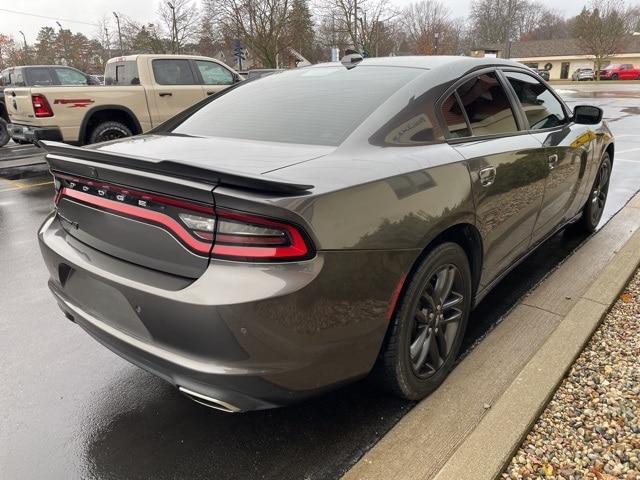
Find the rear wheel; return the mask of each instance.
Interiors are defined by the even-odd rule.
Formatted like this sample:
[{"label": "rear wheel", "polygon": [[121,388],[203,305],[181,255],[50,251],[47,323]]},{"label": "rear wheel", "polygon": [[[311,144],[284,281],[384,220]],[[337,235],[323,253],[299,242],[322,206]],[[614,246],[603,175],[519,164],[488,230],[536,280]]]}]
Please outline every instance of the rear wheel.
[{"label": "rear wheel", "polygon": [[106,121],[97,125],[93,130],[89,138],[89,143],[97,143],[131,136],[132,132],[127,126],[120,122],[114,121]]},{"label": "rear wheel", "polygon": [[594,181],[589,198],[583,210],[581,218],[579,222],[582,228],[590,233],[595,232],[597,226],[602,216],[606,202],[609,187],[609,183],[611,172],[611,161],[608,153],[605,152]]},{"label": "rear wheel", "polygon": [[463,249],[456,243],[444,243],[434,248],[425,258],[407,285],[404,294],[399,303],[384,345],[374,369],[373,378],[384,388],[401,397],[411,400],[422,399],[436,389],[444,380],[452,368],[458,355],[466,327],[471,306],[471,276],[468,259]]},{"label": "rear wheel", "polygon": [[0,147],[1,147],[5,145],[9,142],[10,138],[7,127],[7,123],[4,119],[0,118]]}]

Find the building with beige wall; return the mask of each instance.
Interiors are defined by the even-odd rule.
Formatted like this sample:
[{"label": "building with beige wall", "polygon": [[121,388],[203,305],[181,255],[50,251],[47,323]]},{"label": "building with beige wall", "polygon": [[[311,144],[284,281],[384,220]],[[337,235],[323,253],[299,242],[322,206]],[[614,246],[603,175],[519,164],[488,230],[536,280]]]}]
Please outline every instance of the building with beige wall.
[{"label": "building with beige wall", "polygon": [[[570,79],[573,72],[578,68],[594,68],[594,58],[581,48],[575,39],[560,39],[558,40],[549,40],[514,42],[511,46],[511,59],[518,61],[536,69],[545,69],[549,71],[551,80]],[[640,65],[640,35],[635,35],[630,37],[618,54],[612,56],[603,63],[603,67],[609,64],[629,64]],[[503,47],[495,45],[482,46],[472,50],[471,55],[479,57],[492,56],[503,57]]]}]

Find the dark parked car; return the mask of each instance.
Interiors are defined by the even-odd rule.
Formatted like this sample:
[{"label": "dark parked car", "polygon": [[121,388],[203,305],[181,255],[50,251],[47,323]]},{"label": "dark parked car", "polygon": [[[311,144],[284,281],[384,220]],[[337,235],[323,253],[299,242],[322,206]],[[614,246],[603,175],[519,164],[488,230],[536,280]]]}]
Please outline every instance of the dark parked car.
[{"label": "dark parked car", "polygon": [[550,79],[550,74],[548,70],[542,69],[537,69],[536,71],[540,76],[542,78],[547,81],[551,80]]},{"label": "dark parked car", "polygon": [[526,255],[565,225],[578,221],[586,231],[594,231],[604,208],[613,158],[613,139],[598,107],[578,106],[572,111],[525,67],[507,60],[436,56],[367,59],[356,65],[326,64],[288,71],[223,91],[173,118],[151,133],[83,148],[43,141],[57,190],[55,208],[37,233],[50,277],[49,286],[65,315],[119,355],[169,381],[194,400],[229,412],[282,406],[368,375],[389,391],[408,399],[422,399],[442,382],[456,361],[471,309]]},{"label": "dark parked car", "polygon": [[12,98],[5,98],[4,91],[5,87],[44,86],[73,85],[96,85],[100,82],[92,76],[71,67],[56,65],[32,65],[28,66],[21,66],[6,68],[0,72],[0,147],[5,145],[10,140],[10,136],[7,130],[7,125],[9,121],[7,106],[7,101],[12,101]]}]

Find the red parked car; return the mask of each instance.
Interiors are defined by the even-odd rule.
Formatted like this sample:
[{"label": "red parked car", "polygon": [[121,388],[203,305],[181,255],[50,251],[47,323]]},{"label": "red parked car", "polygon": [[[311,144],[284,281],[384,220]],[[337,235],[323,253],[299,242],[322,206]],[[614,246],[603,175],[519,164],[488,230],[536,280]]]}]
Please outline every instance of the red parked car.
[{"label": "red parked car", "polygon": [[600,79],[613,80],[636,80],[640,79],[640,67],[630,64],[611,64],[600,71]]}]

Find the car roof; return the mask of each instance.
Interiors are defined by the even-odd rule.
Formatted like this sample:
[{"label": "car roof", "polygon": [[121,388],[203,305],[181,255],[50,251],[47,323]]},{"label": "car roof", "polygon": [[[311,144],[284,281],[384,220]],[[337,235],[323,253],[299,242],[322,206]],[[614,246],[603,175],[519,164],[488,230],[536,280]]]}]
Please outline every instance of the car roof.
[{"label": "car roof", "polygon": [[[378,66],[409,67],[410,68],[433,69],[450,66],[470,69],[485,66],[510,66],[523,68],[522,64],[514,61],[497,58],[484,58],[460,56],[394,56],[390,57],[384,57],[366,58],[357,65]],[[317,67],[343,65],[339,62],[329,62],[315,65],[306,68],[313,68]]]}]

